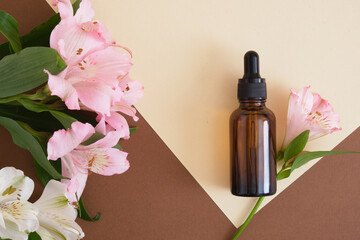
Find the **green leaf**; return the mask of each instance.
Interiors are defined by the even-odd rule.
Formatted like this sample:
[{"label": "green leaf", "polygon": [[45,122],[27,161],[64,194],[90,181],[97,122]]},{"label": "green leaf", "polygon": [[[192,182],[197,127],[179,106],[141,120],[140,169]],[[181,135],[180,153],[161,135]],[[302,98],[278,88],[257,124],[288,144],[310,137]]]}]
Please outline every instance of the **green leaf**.
[{"label": "green leaf", "polygon": [[33,101],[29,99],[25,99],[19,98],[21,99],[16,100],[20,103],[27,109],[31,111],[39,113],[42,112],[47,111],[51,111],[51,110],[48,106],[48,105],[43,104],[36,102]]},{"label": "green leaf", "polygon": [[90,216],[85,208],[82,197],[81,197],[79,201],[78,202],[79,205],[78,210],[78,217],[82,219],[87,221],[91,221],[93,222],[98,221],[101,217],[101,213],[98,213],[94,218],[90,217]]},{"label": "green leaf", "polygon": [[139,127],[130,127],[130,135],[134,133],[138,128]]},{"label": "green leaf", "polygon": [[0,32],[7,38],[11,45],[12,49],[16,52],[20,51],[22,48],[20,40],[19,33],[18,22],[9,14],[1,10],[0,11]]},{"label": "green leaf", "polygon": [[308,152],[301,155],[296,158],[292,165],[291,170],[292,171],[302,166],[308,162],[314,159],[330,155],[344,154],[353,153],[360,153],[360,152],[352,151],[316,151],[312,152]]},{"label": "green leaf", "polygon": [[285,162],[286,162],[296,156],[302,152],[308,142],[310,130],[306,130],[300,134],[291,141],[285,150],[284,154],[284,158]]},{"label": "green leaf", "polygon": [[[79,121],[83,123],[89,123],[95,127],[97,124],[96,120],[93,119],[87,116],[79,114],[75,112],[66,110],[67,111],[61,112],[57,111],[50,108],[49,109],[49,105],[43,104],[33,101],[29,99],[20,98],[15,100],[20,103],[27,109],[38,113],[46,111],[53,113],[52,115],[57,118],[60,122],[64,122],[65,125],[69,128],[68,126],[71,126],[71,123],[75,121]],[[88,145],[104,137],[104,135],[99,135],[99,133],[95,136],[94,134],[88,141],[87,139],[88,144],[84,145]],[[139,127],[130,127],[129,129],[130,135],[134,133],[138,128]]]},{"label": "green leaf", "polygon": [[54,179],[34,160],[33,164],[34,164],[35,171],[41,183],[42,183],[45,187],[47,183],[52,179]]},{"label": "green leaf", "polygon": [[37,131],[32,128],[27,124],[19,121],[20,122],[17,122],[22,128],[28,132],[34,137],[37,139],[37,140],[41,145],[44,151],[45,153],[46,151],[46,146],[48,141],[50,137],[50,134],[46,132],[41,132]]},{"label": "green leaf", "polygon": [[53,74],[57,74],[63,70],[66,66],[65,62],[61,58],[55,49],[43,47],[30,47],[32,48],[27,48],[15,54],[10,55],[4,58],[0,62],[0,98],[8,97],[34,89],[44,83],[48,81],[48,75],[43,71],[46,69]]},{"label": "green leaf", "polygon": [[71,126],[72,123],[77,121],[78,120],[62,112],[56,111],[52,111],[50,112],[64,127],[64,128],[68,129],[72,127]]},{"label": "green leaf", "polygon": [[42,238],[35,232],[31,232],[28,236],[28,240],[41,240]]},{"label": "green leaf", "polygon": [[55,179],[59,179],[63,178],[55,169],[50,163],[46,157],[40,144],[32,135],[21,127],[17,122],[10,118],[0,117],[0,125],[3,125],[10,133],[15,144],[22,148],[28,150],[32,155],[39,165]]},{"label": "green leaf", "polygon": [[[34,167],[37,175],[39,179],[44,186],[52,179],[55,179],[50,175],[34,160]],[[53,166],[58,172],[61,172],[61,159],[59,159],[55,161],[50,161],[50,162]]]},{"label": "green leaf", "polygon": [[276,156],[276,162],[277,162],[281,161],[284,157],[284,152],[280,150]]},{"label": "green leaf", "polygon": [[66,107],[62,101],[60,100],[50,104],[44,104],[39,102],[24,98],[20,98],[16,100],[16,101],[23,105],[25,108],[31,111],[39,113],[44,112],[50,112],[59,110],[63,110]]},{"label": "green leaf", "polygon": [[75,16],[75,14],[80,6],[81,0],[78,0],[74,2],[72,6],[73,6],[73,13]]},{"label": "green leaf", "polygon": [[56,96],[51,96],[49,97],[45,92],[44,88],[48,87],[46,85],[42,88],[37,90],[36,93],[32,94],[27,94],[25,93],[12,96],[4,98],[0,98],[0,103],[9,103],[17,101],[20,99],[35,100],[40,100],[49,99],[54,97]]},{"label": "green leaf", "polygon": [[22,106],[18,106],[10,105],[0,104],[0,116],[9,118],[29,124],[30,127],[38,131],[43,132],[53,132],[57,130],[64,128],[49,112],[43,112],[39,113],[33,112],[28,110]]},{"label": "green leaf", "polygon": [[[45,22],[40,24],[33,29],[27,34],[19,38],[23,46],[23,48],[36,46],[40,46],[49,47],[49,41],[51,32],[60,21],[60,14],[56,14],[52,16]],[[0,59],[12,53],[10,51],[9,48],[9,42],[7,42],[0,45]],[[82,0],[78,0],[73,4],[74,14],[78,8],[81,1]]]},{"label": "green leaf", "polygon": [[282,179],[287,178],[289,177],[291,173],[291,169],[287,169],[287,170],[280,171],[278,175],[277,174],[277,179],[278,181]]}]

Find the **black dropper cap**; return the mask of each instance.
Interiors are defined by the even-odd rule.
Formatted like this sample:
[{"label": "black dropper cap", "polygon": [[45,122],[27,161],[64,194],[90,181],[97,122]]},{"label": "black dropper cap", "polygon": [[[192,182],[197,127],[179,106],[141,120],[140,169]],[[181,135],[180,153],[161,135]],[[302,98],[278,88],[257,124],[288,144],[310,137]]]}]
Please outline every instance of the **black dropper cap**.
[{"label": "black dropper cap", "polygon": [[254,51],[248,51],[244,56],[244,75],[242,79],[239,79],[238,86],[238,100],[248,100],[255,99],[264,100],[267,98],[266,87],[265,79],[260,77],[259,70],[259,55]]}]

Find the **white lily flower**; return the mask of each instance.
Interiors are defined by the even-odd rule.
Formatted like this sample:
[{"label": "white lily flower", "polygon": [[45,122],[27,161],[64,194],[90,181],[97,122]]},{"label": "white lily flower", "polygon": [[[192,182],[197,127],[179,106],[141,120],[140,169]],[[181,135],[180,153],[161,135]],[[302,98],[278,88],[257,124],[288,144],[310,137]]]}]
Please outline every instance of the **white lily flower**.
[{"label": "white lily flower", "polygon": [[5,167],[0,170],[0,238],[16,240],[24,240],[28,239],[28,234],[38,229],[39,225],[39,222],[37,218],[38,210],[34,205],[27,201],[33,192],[34,186],[34,182],[29,178],[24,175],[23,171],[10,167]]},{"label": "white lily flower", "polygon": [[83,238],[84,234],[81,228],[75,221],[77,215],[77,211],[70,205],[66,196],[67,189],[67,185],[63,183],[53,180],[51,180],[46,186],[40,198],[34,204],[39,210],[38,218],[40,223],[40,228],[36,232],[41,236],[42,240],[75,240]]}]

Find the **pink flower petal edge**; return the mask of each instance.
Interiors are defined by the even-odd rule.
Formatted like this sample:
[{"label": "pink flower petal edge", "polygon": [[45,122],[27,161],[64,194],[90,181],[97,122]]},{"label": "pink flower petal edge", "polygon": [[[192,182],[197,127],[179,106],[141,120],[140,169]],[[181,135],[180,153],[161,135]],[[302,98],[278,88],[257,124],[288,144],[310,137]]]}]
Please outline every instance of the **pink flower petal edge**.
[{"label": "pink flower petal edge", "polygon": [[107,133],[104,137],[89,145],[83,145],[82,143],[91,137],[95,132],[94,127],[87,123],[73,122],[69,130],[59,130],[55,132],[48,142],[48,159],[55,160],[61,157],[62,169],[62,175],[71,179],[63,179],[62,182],[67,183],[68,197],[71,202],[77,201],[80,197],[85,187],[88,176],[91,172],[107,176],[115,174],[120,174],[126,171],[130,166],[129,162],[127,159],[127,153],[120,150],[114,147],[125,134],[123,131],[112,131]]},{"label": "pink flower petal edge", "polygon": [[303,88],[297,93],[292,89],[290,89],[291,93],[290,95],[287,119],[287,126],[286,135],[282,146],[282,150],[286,149],[287,145],[297,136],[302,132],[306,130],[310,130],[309,141],[342,129],[339,125],[340,120],[338,115],[335,113],[333,108],[327,100],[321,98],[321,97],[318,93],[312,94],[309,86]]}]

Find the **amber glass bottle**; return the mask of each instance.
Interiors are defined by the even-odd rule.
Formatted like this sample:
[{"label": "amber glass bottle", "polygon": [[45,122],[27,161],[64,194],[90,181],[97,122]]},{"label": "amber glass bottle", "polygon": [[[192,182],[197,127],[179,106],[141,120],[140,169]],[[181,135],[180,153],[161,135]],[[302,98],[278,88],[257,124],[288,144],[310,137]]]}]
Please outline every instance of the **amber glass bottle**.
[{"label": "amber glass bottle", "polygon": [[238,90],[238,97],[240,104],[239,108],[233,112],[230,118],[230,133],[231,161],[230,165],[231,169],[231,193],[238,196],[265,196],[274,194],[276,191],[276,181],[275,144],[276,140],[275,136],[276,130],[275,116],[265,105],[267,95],[265,79],[261,78],[259,72],[259,56],[255,51],[250,51],[245,54],[244,61],[244,75],[242,79],[239,79]]}]

